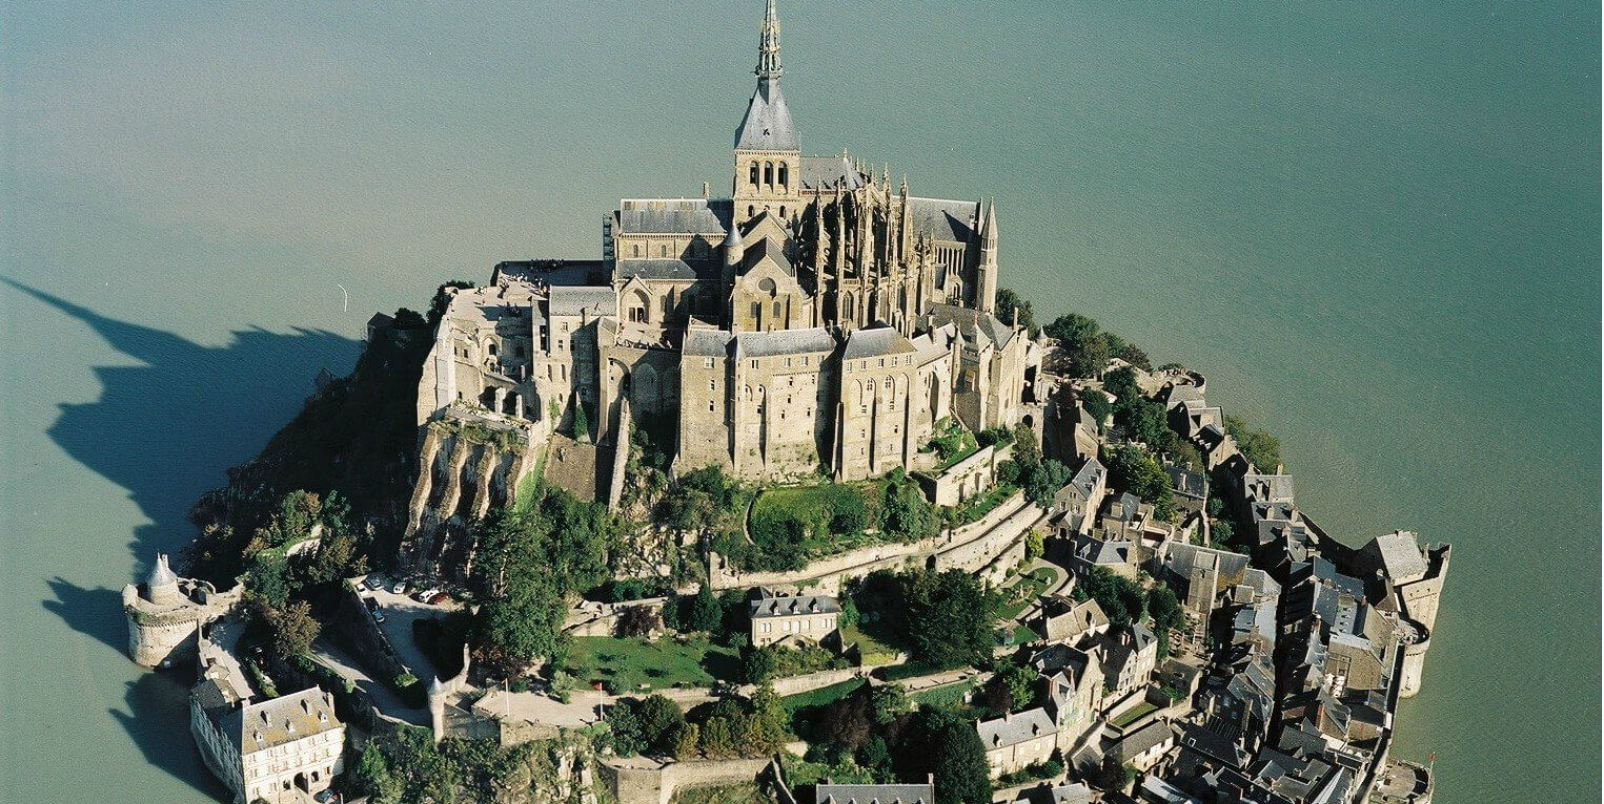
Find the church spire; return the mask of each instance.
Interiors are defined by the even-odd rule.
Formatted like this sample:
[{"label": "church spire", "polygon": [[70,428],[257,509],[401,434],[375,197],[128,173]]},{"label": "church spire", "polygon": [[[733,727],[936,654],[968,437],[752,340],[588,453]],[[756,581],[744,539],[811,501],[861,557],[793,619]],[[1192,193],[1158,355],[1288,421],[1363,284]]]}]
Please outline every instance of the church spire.
[{"label": "church spire", "polygon": [[762,82],[777,82],[783,73],[780,54],[780,29],[775,0],[767,0],[766,14],[761,27],[759,60],[755,73]]}]

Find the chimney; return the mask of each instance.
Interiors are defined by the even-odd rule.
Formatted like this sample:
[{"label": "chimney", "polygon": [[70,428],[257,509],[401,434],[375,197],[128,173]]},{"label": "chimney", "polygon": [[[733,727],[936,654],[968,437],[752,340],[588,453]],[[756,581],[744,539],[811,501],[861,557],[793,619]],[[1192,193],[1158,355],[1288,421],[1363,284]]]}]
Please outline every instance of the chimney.
[{"label": "chimney", "polygon": [[702,189],[702,196],[705,200],[710,197],[710,186],[708,182],[704,181]]}]

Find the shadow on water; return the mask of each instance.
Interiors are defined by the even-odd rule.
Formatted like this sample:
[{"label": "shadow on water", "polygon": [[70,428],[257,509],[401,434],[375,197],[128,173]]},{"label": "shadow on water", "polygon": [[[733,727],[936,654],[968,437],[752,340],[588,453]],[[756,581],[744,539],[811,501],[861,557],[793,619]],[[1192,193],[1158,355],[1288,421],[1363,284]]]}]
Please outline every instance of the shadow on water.
[{"label": "shadow on water", "polygon": [[[149,523],[133,529],[129,543],[129,564],[142,576],[158,552],[179,553],[195,536],[186,513],[202,493],[226,482],[225,470],[252,457],[275,431],[292,417],[312,390],[312,378],[322,367],[339,374],[349,369],[361,349],[358,342],[327,331],[300,329],[285,334],[256,328],[235,332],[229,344],[208,347],[150,326],[111,318],[43,291],[0,276],[7,285],[86,324],[118,351],[139,361],[139,365],[95,367],[102,393],[95,402],[64,405],[47,434],[78,463],[125,489]],[[147,673],[129,684],[123,709],[109,709],[152,763],[208,793],[227,797],[203,766],[188,736],[187,679],[180,673]],[[54,597],[40,603],[74,629],[124,655],[127,639],[119,589],[87,588],[59,576],[47,582]]]},{"label": "shadow on water", "polygon": [[198,790],[219,801],[231,800],[231,792],[207,770],[194,743],[189,737],[188,690],[194,675],[178,671],[149,672],[128,683],[123,709],[113,708],[107,710],[109,715],[125,729],[151,766],[164,770]]}]

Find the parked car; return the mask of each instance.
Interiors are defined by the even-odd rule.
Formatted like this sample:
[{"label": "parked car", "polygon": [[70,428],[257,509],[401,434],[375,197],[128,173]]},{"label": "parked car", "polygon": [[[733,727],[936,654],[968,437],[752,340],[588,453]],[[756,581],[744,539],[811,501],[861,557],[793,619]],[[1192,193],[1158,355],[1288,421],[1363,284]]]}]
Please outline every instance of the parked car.
[{"label": "parked car", "polygon": [[441,590],[435,587],[431,587],[417,592],[413,597],[420,602],[429,603],[433,597],[439,594]]},{"label": "parked car", "polygon": [[391,592],[398,595],[405,594],[408,586],[407,582],[403,579],[396,582],[391,588]]},{"label": "parked car", "polygon": [[383,575],[375,573],[367,577],[365,583],[368,588],[376,591],[383,588],[386,580]]},{"label": "parked car", "polygon": [[441,605],[451,601],[451,596],[445,592],[436,592],[427,602],[432,605]]},{"label": "parked car", "polygon": [[372,612],[375,623],[380,623],[384,622],[386,618],[381,610],[374,608]]}]

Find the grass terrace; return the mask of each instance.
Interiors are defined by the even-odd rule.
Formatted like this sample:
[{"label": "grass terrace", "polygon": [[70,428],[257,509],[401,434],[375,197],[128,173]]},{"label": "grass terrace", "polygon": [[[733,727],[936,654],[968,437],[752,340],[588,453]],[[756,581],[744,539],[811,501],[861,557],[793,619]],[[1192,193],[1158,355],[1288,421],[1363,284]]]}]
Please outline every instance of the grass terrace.
[{"label": "grass terrace", "polygon": [[803,709],[827,705],[847,697],[869,682],[864,679],[852,679],[803,693],[787,696],[781,699],[781,704],[788,712],[793,714]]},{"label": "grass terrace", "polygon": [[1048,589],[1061,579],[1060,571],[1050,567],[1040,567],[1015,579],[1012,583],[1001,590],[1006,603],[998,613],[1000,619],[1013,619],[1019,616]]},{"label": "grass terrace", "polygon": [[1144,699],[1143,701],[1110,721],[1111,725],[1121,728],[1130,725],[1151,712],[1156,711],[1159,707]]},{"label": "grass terrace", "polygon": [[909,699],[917,705],[927,704],[941,708],[955,708],[964,704],[966,695],[975,687],[975,679],[969,678],[958,681],[908,694]]},{"label": "grass terrace", "polygon": [[864,631],[861,624],[856,624],[840,630],[843,644],[856,644],[862,659],[862,665],[870,667],[892,664],[900,649],[879,639]]},{"label": "grass terrace", "polygon": [[739,665],[739,656],[735,649],[712,643],[704,637],[693,637],[682,642],[667,638],[651,643],[644,640],[607,637],[573,637],[569,662],[564,669],[585,685],[598,682],[614,694],[635,693],[674,687],[707,687],[717,682],[735,680]]}]

